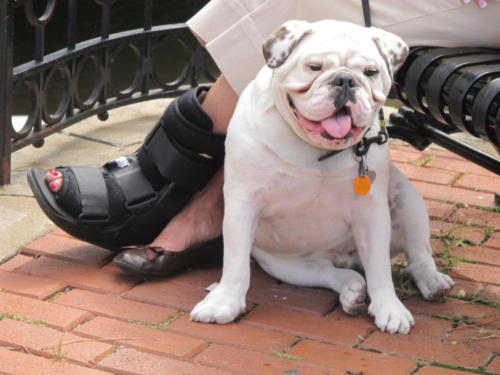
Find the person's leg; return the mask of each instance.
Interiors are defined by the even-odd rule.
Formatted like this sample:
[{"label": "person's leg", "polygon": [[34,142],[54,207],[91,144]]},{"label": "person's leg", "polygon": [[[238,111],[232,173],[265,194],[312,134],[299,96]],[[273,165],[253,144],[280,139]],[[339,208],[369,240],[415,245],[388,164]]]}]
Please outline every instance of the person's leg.
[{"label": "person's leg", "polygon": [[[195,194],[190,203],[176,216],[172,219],[151,245],[171,251],[179,251],[194,245],[219,236],[222,231],[222,224],[223,206],[222,195],[223,175],[221,170],[211,180],[205,188]],[[220,76],[209,90],[202,103],[203,108],[213,121],[213,129],[215,133],[225,134],[237,101],[238,97],[224,77]],[[52,191],[57,193],[63,186],[63,173],[53,170],[47,173],[46,178]]]},{"label": "person's leg", "polygon": [[[175,217],[169,223],[151,245],[172,251],[178,251],[206,241],[221,235],[222,231],[223,201],[222,191],[223,181],[223,174],[220,170],[212,179],[207,186],[196,194],[188,205]],[[222,75],[213,85],[204,99],[202,106],[214,123],[214,132],[225,134],[237,101],[238,97]]]}]

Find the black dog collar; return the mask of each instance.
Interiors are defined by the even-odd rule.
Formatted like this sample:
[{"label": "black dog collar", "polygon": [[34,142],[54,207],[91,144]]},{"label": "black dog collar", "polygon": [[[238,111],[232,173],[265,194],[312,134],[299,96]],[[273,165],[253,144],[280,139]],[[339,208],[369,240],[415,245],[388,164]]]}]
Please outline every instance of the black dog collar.
[{"label": "black dog collar", "polygon": [[[368,138],[364,136],[360,142],[353,146],[353,150],[356,156],[361,157],[365,155],[368,151],[370,147],[373,143],[377,143],[378,145],[382,145],[388,141],[388,134],[385,125],[384,114],[382,108],[379,113],[379,119],[380,129],[378,135]],[[318,161],[322,161],[326,159],[336,155],[347,150],[334,150],[318,158]]]}]

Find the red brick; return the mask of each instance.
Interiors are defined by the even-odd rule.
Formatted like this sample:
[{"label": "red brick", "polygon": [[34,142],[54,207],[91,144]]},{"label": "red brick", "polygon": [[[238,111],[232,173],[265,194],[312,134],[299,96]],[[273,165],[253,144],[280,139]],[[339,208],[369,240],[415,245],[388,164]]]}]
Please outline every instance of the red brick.
[{"label": "red brick", "polygon": [[188,314],[169,324],[168,329],[175,332],[201,338],[216,343],[233,345],[265,352],[280,351],[293,344],[296,340],[295,336],[275,331],[267,330],[251,326],[235,323],[221,325],[213,324],[205,324],[190,321]]},{"label": "red brick", "polygon": [[98,368],[116,373],[130,375],[156,375],[160,374],[185,375],[229,375],[232,373],[202,366],[188,362],[184,362],[147,353],[140,352],[134,349],[128,348],[124,348],[116,351],[99,363]]},{"label": "red brick", "polygon": [[[484,247],[470,246],[457,247],[452,248],[452,255],[461,258],[473,261],[478,263],[482,263],[496,266],[500,266],[500,251]],[[500,273],[500,268],[496,271]]]},{"label": "red brick", "polygon": [[48,302],[2,292],[0,292],[0,308],[2,313],[11,314],[28,319],[41,321],[47,323],[49,326],[66,330],[75,326],[90,316],[90,313],[72,308],[53,304]]},{"label": "red brick", "polygon": [[487,300],[496,301],[496,302],[500,301],[500,286],[489,285],[485,285],[485,289],[481,292],[480,297],[485,299]]},{"label": "red brick", "polygon": [[430,217],[434,219],[444,220],[444,219],[448,218],[455,208],[455,206],[450,204],[429,200],[425,200],[425,203]]},{"label": "red brick", "polygon": [[65,237],[70,238],[75,238],[69,234],[61,229],[62,228],[56,228],[55,230],[51,232],[51,234]]},{"label": "red brick", "polygon": [[467,316],[470,321],[479,322],[492,317],[497,313],[496,309],[482,305],[450,298],[443,302],[432,302],[426,301],[419,297],[411,297],[404,301],[406,306],[412,313],[441,316],[451,318]]},{"label": "red brick", "polygon": [[462,298],[467,297],[479,297],[485,289],[484,285],[469,281],[457,278],[454,279],[455,284],[453,288],[449,293],[450,296],[458,297]]},{"label": "red brick", "polygon": [[487,284],[482,284],[461,279],[455,278],[455,285],[448,295],[461,298],[473,298],[481,300],[491,301],[496,302],[500,301],[500,286],[491,285]]},{"label": "red brick", "polygon": [[445,368],[434,367],[430,366],[427,366],[422,368],[416,373],[419,375],[465,375],[470,374],[468,375],[472,374],[468,372],[454,370]]},{"label": "red brick", "polygon": [[247,299],[258,304],[265,304],[292,309],[307,313],[318,315],[322,315],[331,310],[335,305],[338,300],[338,294],[330,290],[314,288],[299,287],[284,283],[278,284],[274,283],[263,286],[251,286],[247,295]]},{"label": "red brick", "polygon": [[20,254],[17,255],[6,262],[2,264],[0,264],[0,270],[7,271],[13,271],[17,269],[19,267],[33,260],[33,257],[28,256]]},{"label": "red brick", "polygon": [[444,252],[442,251],[450,245],[448,245],[446,244],[444,240],[435,238],[431,238],[430,241],[431,247],[434,255],[435,254],[440,254]]},{"label": "red brick", "polygon": [[457,277],[465,279],[482,283],[494,284],[495,285],[500,285],[500,268],[494,266],[475,264],[465,263],[461,263],[456,265],[450,273],[450,276]]},{"label": "red brick", "polygon": [[418,181],[414,181],[414,184],[417,189],[425,198],[450,202],[459,202],[471,205],[476,205],[490,207],[494,207],[494,194],[483,192],[475,192],[470,190],[440,185]]},{"label": "red brick", "polygon": [[125,298],[132,299],[138,301],[157,305],[170,307],[186,311],[191,310],[195,304],[202,300],[206,295],[208,293],[201,288],[180,283],[172,282],[169,280],[162,280],[160,281],[147,281],[133,288],[122,296]]},{"label": "red brick", "polygon": [[50,234],[48,234],[26,245],[22,250],[23,254],[38,255],[45,255],[64,260],[68,260],[86,264],[99,266],[105,264],[113,254],[112,252],[103,248],[92,245],[86,242],[71,238]]},{"label": "red brick", "polygon": [[42,327],[27,323],[8,319],[3,319],[0,323],[0,345],[3,345],[27,351],[33,354],[44,356],[50,358],[61,358],[69,359],[84,365],[88,365],[93,363],[102,358],[113,351],[114,346],[97,341],[86,340],[67,332],[62,332],[49,328]]},{"label": "red brick", "polygon": [[65,375],[69,374],[74,375],[112,375],[111,373],[76,365],[44,358],[33,355],[0,348],[0,356],[2,359],[0,362],[0,373],[10,375]]},{"label": "red brick", "polygon": [[93,338],[98,338],[105,342],[109,342],[135,348],[155,354],[171,356],[181,359],[186,359],[191,357],[206,347],[207,343],[202,340],[179,335],[179,334],[147,327],[140,325],[102,317],[98,317],[78,327],[73,331],[82,335]]},{"label": "red brick", "polygon": [[70,282],[75,276],[90,272],[96,268],[87,265],[45,257],[41,257],[39,258],[33,259],[20,267],[15,271],[22,273],[34,275],[47,278]]},{"label": "red brick", "polygon": [[[286,307],[318,315],[322,315],[326,312],[331,310],[336,303],[338,298],[337,294],[332,291],[323,289],[299,287],[283,283],[267,274],[254,262],[252,262],[251,279],[250,288],[247,294],[247,301],[262,304],[268,304]],[[173,283],[179,283],[196,286],[203,289],[212,284],[220,280],[221,272],[220,266],[207,269],[200,269],[182,273],[169,279]]]},{"label": "red brick", "polygon": [[95,269],[88,273],[81,275],[77,280],[75,277],[75,287],[77,287],[103,293],[110,293],[120,295],[129,290],[142,281],[142,278],[134,276],[129,273],[123,272],[119,267],[111,263],[99,269]]},{"label": "red brick", "polygon": [[365,316],[360,316],[354,324],[348,321],[340,321],[337,319],[329,317],[321,317],[292,310],[273,306],[259,305],[240,321],[244,323],[269,329],[274,329],[303,337],[321,340],[333,343],[351,346],[358,342],[360,336],[366,335],[373,326],[371,319]]},{"label": "red brick", "polygon": [[431,234],[435,235],[440,236],[450,237],[454,235],[454,231],[458,229],[460,227],[459,226],[452,223],[441,221],[431,220],[430,223],[430,228]]},{"label": "red brick", "polygon": [[492,172],[464,159],[457,159],[445,157],[436,157],[426,165],[430,167],[439,168],[460,172],[469,173],[482,176],[496,177],[496,175]]},{"label": "red brick", "polygon": [[411,334],[409,335],[413,337],[417,336],[426,338],[425,337],[438,340],[443,338],[452,328],[452,324],[449,320],[434,318],[427,316],[418,314],[414,314],[415,324],[411,329]]},{"label": "red brick", "polygon": [[210,285],[220,280],[222,272],[222,268],[219,264],[219,266],[215,266],[199,268],[191,269],[181,272],[168,278],[169,282],[185,284],[190,286],[194,286],[198,288],[204,289]]},{"label": "red brick", "polygon": [[320,342],[306,340],[299,343],[289,351],[290,354],[295,355],[308,361],[321,364],[345,371],[360,372],[364,375],[396,375],[409,374],[416,366],[415,361],[377,353],[328,344]]},{"label": "red brick", "polygon": [[472,243],[477,244],[481,243],[484,239],[486,235],[486,230],[482,228],[472,227],[466,226],[462,224],[458,224],[445,222],[441,221],[431,221],[431,233],[440,236],[444,236],[463,239]]},{"label": "red brick", "polygon": [[64,282],[27,275],[2,271],[0,269],[0,288],[15,293],[32,297],[39,299],[43,299],[63,289],[67,286]]},{"label": "red brick", "polygon": [[500,232],[495,232],[484,244],[484,246],[491,247],[491,248],[500,249]]},{"label": "red brick", "polygon": [[432,146],[426,149],[427,150],[419,151],[423,154],[427,156],[440,157],[452,159],[459,160],[463,162],[470,162],[456,154],[451,152],[447,150],[439,149],[436,148],[431,145]]},{"label": "red brick", "polygon": [[376,331],[362,343],[362,348],[374,349],[382,351],[386,353],[392,353],[412,358],[420,358],[429,361],[456,365],[464,367],[475,368],[484,365],[491,355],[490,352],[482,349],[469,347],[459,344],[455,345],[448,343],[444,343],[436,339],[413,335],[393,335]]},{"label": "red brick", "polygon": [[500,373],[500,356],[498,356],[487,366],[486,371],[490,373]]},{"label": "red brick", "polygon": [[481,176],[469,174],[466,174],[457,181],[454,186],[483,191],[494,193],[498,192],[498,186],[500,186],[500,178],[497,176],[491,177],[493,176]]},{"label": "red brick", "polygon": [[25,273],[47,278],[63,281],[76,288],[85,289],[103,293],[120,294],[130,289],[135,285],[140,282],[139,278],[126,274],[120,270],[113,264],[109,264],[102,268],[98,268],[78,263],[45,257],[41,257],[18,268],[17,272]]},{"label": "red brick", "polygon": [[405,175],[412,180],[422,181],[446,185],[450,184],[454,181],[458,174],[458,172],[451,172],[427,167],[423,167],[416,165],[412,164],[395,162],[394,165]]},{"label": "red brick", "polygon": [[483,349],[496,352],[500,352],[500,339],[497,328],[500,327],[500,313],[494,318],[486,325],[486,324],[479,326],[460,326],[453,330],[453,332],[448,336],[447,341],[451,343],[460,343],[464,345],[469,345],[473,347],[483,348]]},{"label": "red brick", "polygon": [[500,229],[500,214],[495,212],[468,207],[459,209],[451,216],[451,221],[460,223],[476,225],[483,226],[490,226],[496,229]]},{"label": "red brick", "polygon": [[425,157],[422,153],[418,152],[406,147],[405,148],[401,147],[402,148],[391,146],[390,151],[390,157],[392,161],[396,162],[409,163],[413,163],[424,158]]},{"label": "red brick", "polygon": [[[302,375],[317,374],[325,375],[327,368],[322,366],[308,363],[298,360],[285,359],[274,356],[216,344],[211,346],[195,357],[194,362],[199,364],[228,370],[233,373],[239,374],[262,375],[269,375],[293,373],[297,373]],[[340,372],[329,372],[333,375],[340,375]]]},{"label": "red brick", "polygon": [[136,320],[154,324],[158,324],[177,312],[176,310],[172,309],[119,298],[114,296],[104,295],[83,290],[73,290],[53,301],[54,303],[86,310],[98,315],[106,316],[126,320]]}]

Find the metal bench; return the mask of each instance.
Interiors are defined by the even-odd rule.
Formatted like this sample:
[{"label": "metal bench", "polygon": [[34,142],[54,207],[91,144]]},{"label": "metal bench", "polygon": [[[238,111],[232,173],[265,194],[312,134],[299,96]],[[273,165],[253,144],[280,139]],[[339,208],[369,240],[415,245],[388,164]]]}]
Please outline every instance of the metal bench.
[{"label": "metal bench", "polygon": [[500,175],[500,160],[453,138],[449,134],[461,131],[490,142],[500,151],[500,50],[481,48],[439,48],[419,47],[411,50],[408,58],[403,67],[398,71],[393,89],[392,97],[400,100],[405,106],[399,109],[398,113],[391,115],[388,127],[390,136],[406,141],[418,149],[423,151],[432,141],[495,173]]}]

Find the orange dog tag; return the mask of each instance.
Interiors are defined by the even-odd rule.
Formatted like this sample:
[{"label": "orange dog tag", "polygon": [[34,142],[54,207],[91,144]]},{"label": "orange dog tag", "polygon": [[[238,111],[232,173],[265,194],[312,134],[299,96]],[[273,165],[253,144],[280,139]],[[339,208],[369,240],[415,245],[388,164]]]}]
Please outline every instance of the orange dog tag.
[{"label": "orange dog tag", "polygon": [[371,183],[370,179],[366,174],[362,177],[357,176],[354,182],[354,188],[357,194],[362,195],[362,196],[368,194],[371,189]]}]

